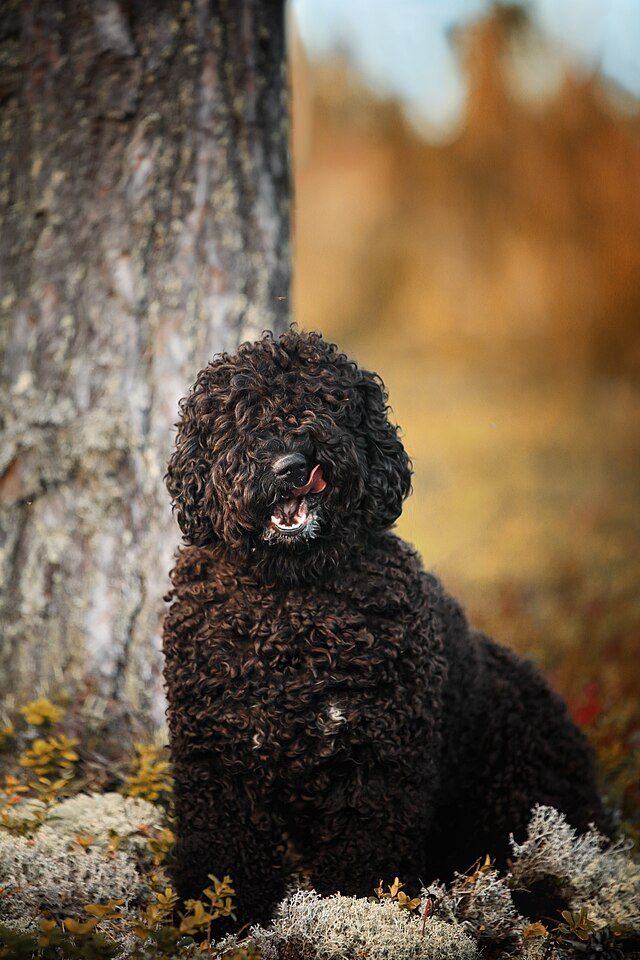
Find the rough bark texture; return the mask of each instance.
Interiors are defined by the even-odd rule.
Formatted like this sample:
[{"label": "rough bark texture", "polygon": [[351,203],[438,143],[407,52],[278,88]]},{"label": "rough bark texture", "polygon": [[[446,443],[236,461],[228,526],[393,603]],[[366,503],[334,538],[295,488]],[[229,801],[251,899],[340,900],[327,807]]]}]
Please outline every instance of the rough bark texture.
[{"label": "rough bark texture", "polygon": [[125,2],[110,0],[19,0],[2,6],[0,58],[0,170],[3,435],[0,444],[0,573],[1,603],[0,694],[21,699],[40,690],[72,686],[89,676],[99,693],[161,716],[163,708],[159,676],[159,626],[171,557],[178,539],[162,480],[173,433],[177,401],[212,353],[269,328],[285,328],[289,317],[289,180],[287,150],[287,96],[282,2],[260,0]]}]

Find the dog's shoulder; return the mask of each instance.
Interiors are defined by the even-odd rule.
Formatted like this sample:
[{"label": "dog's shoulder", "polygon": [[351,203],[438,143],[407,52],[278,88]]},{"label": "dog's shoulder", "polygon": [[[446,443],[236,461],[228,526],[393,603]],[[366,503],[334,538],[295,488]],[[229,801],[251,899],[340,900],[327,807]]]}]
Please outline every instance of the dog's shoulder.
[{"label": "dog's shoulder", "polygon": [[224,551],[215,547],[201,547],[188,545],[180,547],[176,553],[175,564],[170,574],[172,588],[166,598],[169,602],[192,601],[203,603],[219,603],[242,595],[255,589],[255,581],[241,572]]},{"label": "dog's shoulder", "polygon": [[372,557],[375,574],[384,584],[387,595],[394,594],[417,615],[426,617],[434,629],[449,644],[456,642],[465,645],[469,643],[469,629],[466,613],[461,603],[449,593],[436,573],[425,568],[419,551],[390,531],[379,538],[378,553]]},{"label": "dog's shoulder", "polygon": [[252,621],[252,611],[258,607],[259,592],[254,580],[238,571],[237,567],[222,551],[212,547],[200,547],[188,545],[178,548],[175,564],[170,575],[172,587],[165,598],[169,605],[164,616],[163,645],[166,656],[170,655],[172,651],[182,657],[189,646],[204,650],[222,638],[249,631]]},{"label": "dog's shoulder", "polygon": [[374,607],[383,606],[390,611],[398,607],[413,610],[424,609],[439,602],[442,595],[442,589],[436,576],[425,571],[421,558],[416,549],[392,532],[385,532],[362,543],[353,553],[348,563],[340,568],[336,591],[359,599]]},{"label": "dog's shoulder", "polygon": [[419,551],[392,531],[387,531],[376,539],[376,547],[370,557],[370,565],[381,572],[388,581],[399,581],[420,589],[421,593],[425,593],[434,601],[443,594],[443,588],[437,576],[426,569]]},{"label": "dog's shoulder", "polygon": [[223,587],[225,570],[216,551],[209,548],[194,546],[182,546],[177,551],[174,566],[170,574],[170,578],[175,594],[203,584],[209,584],[214,589]]},{"label": "dog's shoulder", "polygon": [[422,562],[419,554],[413,546],[402,539],[392,531],[386,531],[362,540],[356,547],[353,554],[354,562],[354,569],[367,572],[384,571],[391,575],[396,571],[406,575],[419,575],[422,570]]}]

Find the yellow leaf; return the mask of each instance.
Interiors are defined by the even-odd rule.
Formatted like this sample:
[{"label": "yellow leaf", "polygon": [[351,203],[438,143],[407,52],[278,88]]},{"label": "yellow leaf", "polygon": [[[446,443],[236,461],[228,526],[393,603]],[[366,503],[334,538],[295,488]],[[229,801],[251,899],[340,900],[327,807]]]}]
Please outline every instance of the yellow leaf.
[{"label": "yellow leaf", "polygon": [[93,931],[93,929],[97,926],[98,920],[96,919],[90,919],[84,922],[77,921],[72,918],[64,918],[64,924],[65,930],[75,936],[84,936]]},{"label": "yellow leaf", "polygon": [[178,895],[170,887],[166,887],[164,893],[160,892],[156,894],[156,899],[160,905],[166,908],[172,908],[178,903]]},{"label": "yellow leaf", "polygon": [[529,924],[523,931],[523,936],[525,939],[542,936],[542,937],[547,936],[548,932],[547,927],[540,921]]},{"label": "yellow leaf", "polygon": [[187,900],[185,904],[192,915],[187,914],[183,917],[179,928],[180,932],[189,933],[206,926],[216,918],[211,914],[207,913],[202,902],[198,900]]},{"label": "yellow leaf", "polygon": [[410,897],[401,890],[398,894],[398,903],[401,908],[412,911],[420,907],[421,903],[420,898],[408,898]]},{"label": "yellow leaf", "polygon": [[41,933],[40,937],[38,939],[38,945],[42,947],[49,946],[51,941],[51,935],[56,926],[56,921],[54,920],[42,917],[39,922],[39,929]]},{"label": "yellow leaf", "polygon": [[165,916],[165,911],[156,904],[149,904],[145,911],[145,917],[149,924],[155,925]]},{"label": "yellow leaf", "polygon": [[120,912],[116,908],[120,906],[124,903],[124,899],[113,899],[104,904],[87,904],[84,908],[85,911],[95,917],[100,918],[116,919],[122,916]]},{"label": "yellow leaf", "polygon": [[108,852],[113,854],[117,853],[118,850],[124,839],[125,838],[114,832],[112,832],[109,839],[108,848]]},{"label": "yellow leaf", "polygon": [[74,839],[77,844],[85,849],[89,848],[95,841],[95,837],[91,835],[76,835]]},{"label": "yellow leaf", "polygon": [[56,723],[65,715],[65,710],[52,704],[47,698],[39,698],[23,706],[20,710],[29,725],[39,726]]},{"label": "yellow leaf", "polygon": [[138,744],[136,748],[137,755],[132,773],[126,778],[124,793],[130,796],[141,797],[152,802],[159,799],[162,794],[167,794],[171,792],[170,764],[165,760],[159,759],[161,750],[160,748]]},{"label": "yellow leaf", "polygon": [[15,728],[11,722],[0,727],[0,750],[8,750],[13,742],[15,734]]}]

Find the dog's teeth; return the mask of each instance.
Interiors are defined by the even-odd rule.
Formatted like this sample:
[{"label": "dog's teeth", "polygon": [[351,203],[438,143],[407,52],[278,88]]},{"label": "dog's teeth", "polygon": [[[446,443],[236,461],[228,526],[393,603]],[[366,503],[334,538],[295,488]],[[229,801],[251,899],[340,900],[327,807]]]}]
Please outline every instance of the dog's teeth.
[{"label": "dog's teeth", "polygon": [[308,519],[309,515],[308,507],[304,499],[291,498],[277,507],[276,511],[271,516],[271,522],[277,529],[285,531],[295,531],[304,526]]},{"label": "dog's teeth", "polygon": [[271,523],[279,530],[292,532],[300,529],[306,524],[309,518],[309,508],[304,500],[291,499],[284,502],[271,516]]}]

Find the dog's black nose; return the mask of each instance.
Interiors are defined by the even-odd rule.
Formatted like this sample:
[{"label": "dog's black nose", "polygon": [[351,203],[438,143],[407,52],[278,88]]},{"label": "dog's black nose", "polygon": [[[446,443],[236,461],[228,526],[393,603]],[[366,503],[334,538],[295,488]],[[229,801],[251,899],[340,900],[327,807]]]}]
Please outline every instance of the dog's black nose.
[{"label": "dog's black nose", "polygon": [[301,453],[295,452],[291,452],[278,457],[272,464],[273,473],[280,479],[288,479],[294,474],[299,475],[306,469],[307,463],[306,459]]}]

